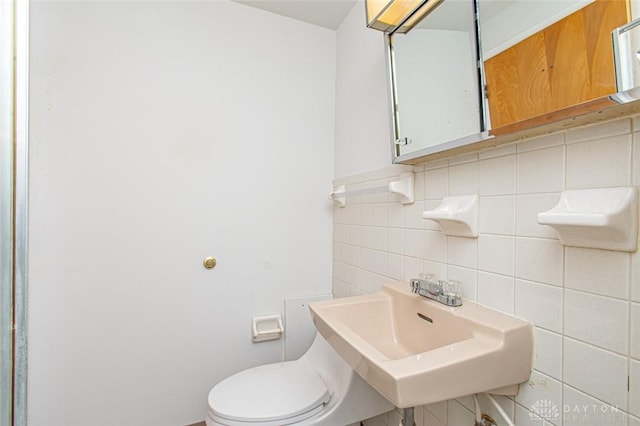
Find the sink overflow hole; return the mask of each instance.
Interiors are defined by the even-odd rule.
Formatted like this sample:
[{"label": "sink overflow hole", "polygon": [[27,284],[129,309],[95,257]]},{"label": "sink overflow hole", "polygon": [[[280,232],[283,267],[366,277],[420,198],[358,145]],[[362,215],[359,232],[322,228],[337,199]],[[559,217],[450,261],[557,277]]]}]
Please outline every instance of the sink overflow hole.
[{"label": "sink overflow hole", "polygon": [[433,323],[433,320],[431,318],[420,313],[417,313],[417,316],[422,319],[430,323]]}]

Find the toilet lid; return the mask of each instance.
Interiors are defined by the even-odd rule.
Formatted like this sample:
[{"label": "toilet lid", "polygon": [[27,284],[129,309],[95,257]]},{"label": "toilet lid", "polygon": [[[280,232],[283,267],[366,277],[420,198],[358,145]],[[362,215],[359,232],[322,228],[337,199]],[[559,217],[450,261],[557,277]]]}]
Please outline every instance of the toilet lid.
[{"label": "toilet lid", "polygon": [[215,386],[209,394],[208,401],[212,413],[216,416],[230,420],[252,422],[260,421],[264,422],[285,419],[297,416],[304,418],[315,414],[317,408],[328,402],[330,398],[327,388],[314,370],[303,360],[265,365],[249,369],[236,374],[224,380]]}]

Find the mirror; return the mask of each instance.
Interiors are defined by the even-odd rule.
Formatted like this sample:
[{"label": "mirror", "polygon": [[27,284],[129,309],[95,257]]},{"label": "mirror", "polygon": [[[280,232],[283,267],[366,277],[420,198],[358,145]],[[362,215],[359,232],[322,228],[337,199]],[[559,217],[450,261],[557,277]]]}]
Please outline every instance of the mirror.
[{"label": "mirror", "polygon": [[392,142],[393,158],[396,163],[417,163],[425,156],[484,141],[493,145],[519,136],[539,134],[553,125],[577,125],[604,118],[606,114],[587,114],[596,111],[622,111],[611,107],[640,99],[640,23],[631,22],[631,9],[640,10],[640,0],[444,0],[437,8],[407,34],[393,34],[386,37],[389,66],[391,109],[393,117]]},{"label": "mirror", "polygon": [[445,0],[432,12],[409,32],[405,34],[393,33],[386,38],[389,63],[391,109],[394,123],[392,137],[394,158],[397,162],[466,144],[483,139],[484,123],[484,111],[481,107],[476,20],[476,0]]}]

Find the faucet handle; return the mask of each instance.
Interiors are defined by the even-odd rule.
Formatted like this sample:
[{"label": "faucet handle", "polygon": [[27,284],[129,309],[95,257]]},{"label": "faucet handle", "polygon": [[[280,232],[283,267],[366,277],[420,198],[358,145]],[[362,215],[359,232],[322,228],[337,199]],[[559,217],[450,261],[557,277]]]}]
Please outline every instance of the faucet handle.
[{"label": "faucet handle", "polygon": [[446,298],[446,303],[450,306],[459,306],[462,304],[461,297],[461,282],[453,280],[449,280],[447,281],[443,281],[442,295]]},{"label": "faucet handle", "polygon": [[434,273],[420,273],[418,278],[410,279],[410,287],[412,292],[426,297],[427,294],[435,295],[436,296],[442,294],[442,288],[441,281],[436,281]]},{"label": "faucet handle", "polygon": [[410,284],[411,292],[414,293],[419,294],[420,288],[420,279],[412,279],[410,280]]},{"label": "faucet handle", "polygon": [[435,280],[435,275],[436,274],[428,272],[430,273],[419,273],[418,275],[419,279],[426,281],[434,282]]},{"label": "faucet handle", "polygon": [[447,295],[460,296],[461,296],[461,284],[459,281],[453,280],[449,280],[445,281],[442,281],[442,285],[443,293]]}]

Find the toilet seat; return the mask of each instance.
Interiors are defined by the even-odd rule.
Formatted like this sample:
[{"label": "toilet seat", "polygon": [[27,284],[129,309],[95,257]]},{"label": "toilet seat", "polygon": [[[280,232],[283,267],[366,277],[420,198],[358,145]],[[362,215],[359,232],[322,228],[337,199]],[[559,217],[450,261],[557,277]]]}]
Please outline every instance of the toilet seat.
[{"label": "toilet seat", "polygon": [[264,365],[240,372],[222,381],[211,390],[208,397],[210,417],[218,424],[231,426],[253,424],[264,426],[286,425],[296,423],[313,416],[322,410],[331,397],[327,388],[315,371],[303,360]]}]

